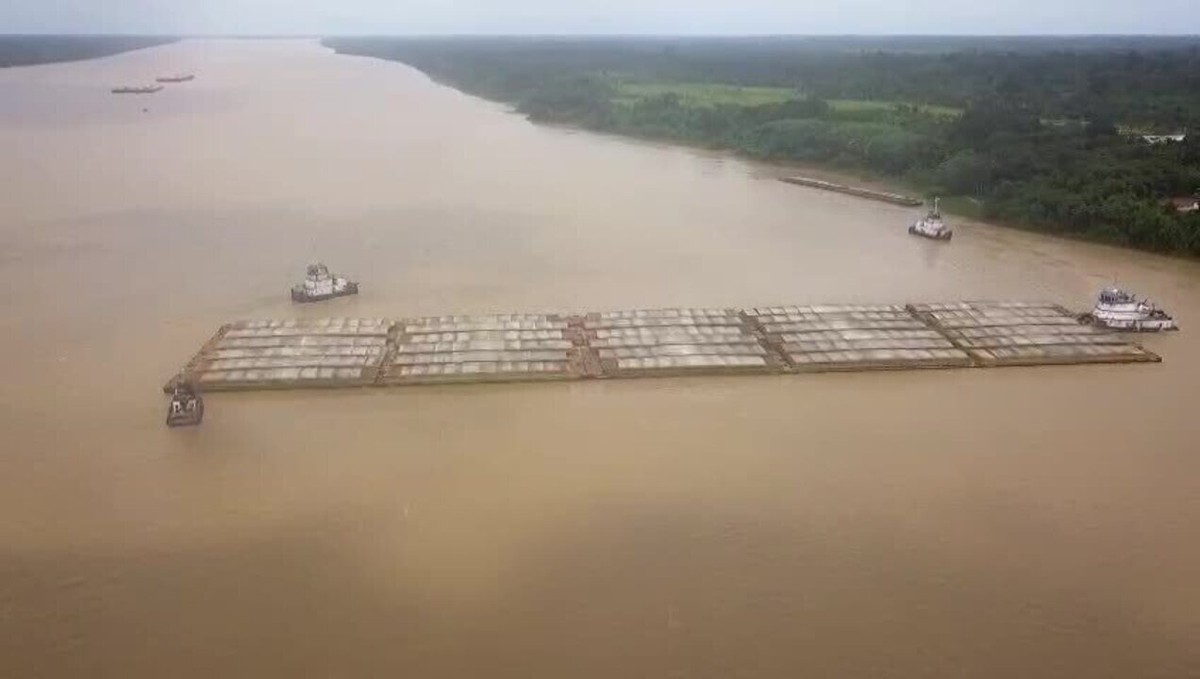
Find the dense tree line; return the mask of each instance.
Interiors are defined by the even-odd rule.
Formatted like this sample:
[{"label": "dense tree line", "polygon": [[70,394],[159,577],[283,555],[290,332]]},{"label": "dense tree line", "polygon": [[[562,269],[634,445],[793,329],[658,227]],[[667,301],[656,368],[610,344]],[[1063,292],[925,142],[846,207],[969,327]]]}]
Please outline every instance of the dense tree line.
[{"label": "dense tree line", "polygon": [[131,36],[66,36],[44,35],[0,35],[0,67],[26,66],[47,63],[73,61],[101,57],[172,42],[175,38]]},{"label": "dense tree line", "polygon": [[[327,41],[340,51],[400,60],[462,90],[514,104],[531,119],[733,149],[759,158],[822,163],[869,170],[902,179],[936,193],[970,197],[980,205],[983,215],[1050,231],[1157,250],[1200,254],[1200,214],[1177,214],[1164,203],[1169,197],[1191,195],[1200,188],[1200,139],[1190,134],[1184,143],[1146,144],[1139,135],[1118,133],[1130,127],[1161,132],[1200,128],[1200,39],[1036,39],[896,38],[884,39],[775,39],[341,39]],[[790,101],[760,105],[698,104],[671,93],[631,99],[622,95],[619,83],[632,79],[644,82],[701,82],[786,87],[795,93]],[[826,102],[841,99],[905,102],[882,108],[843,109]],[[916,104],[938,104],[962,109],[961,116],[934,115]]]}]

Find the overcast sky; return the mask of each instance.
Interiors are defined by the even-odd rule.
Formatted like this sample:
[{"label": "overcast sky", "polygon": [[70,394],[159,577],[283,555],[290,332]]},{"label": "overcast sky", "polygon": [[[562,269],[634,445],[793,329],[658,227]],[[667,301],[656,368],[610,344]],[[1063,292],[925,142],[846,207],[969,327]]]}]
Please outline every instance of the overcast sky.
[{"label": "overcast sky", "polygon": [[984,3],[965,0],[665,0],[0,0],[0,33],[95,33],[442,34],[949,34],[1086,34],[1097,33],[1200,34],[1200,0],[992,0]]}]

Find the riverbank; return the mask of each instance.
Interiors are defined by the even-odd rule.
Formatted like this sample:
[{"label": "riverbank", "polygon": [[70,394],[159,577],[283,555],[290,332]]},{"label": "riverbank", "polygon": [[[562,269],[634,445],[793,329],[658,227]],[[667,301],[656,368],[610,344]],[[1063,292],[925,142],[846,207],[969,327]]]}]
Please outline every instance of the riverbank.
[{"label": "riverbank", "polygon": [[[431,78],[437,84],[480,99],[489,103],[502,105],[508,113],[526,118],[533,124],[553,129],[583,133],[627,141],[633,141],[663,148],[684,149],[718,157],[734,159],[752,166],[755,175],[809,188],[817,188],[868,199],[874,195],[895,197],[900,199],[892,204],[906,206],[916,206],[929,202],[934,196],[928,188],[872,173],[864,169],[833,165],[807,164],[757,158],[731,148],[699,142],[666,138],[658,136],[634,135],[572,124],[532,120],[509,102],[490,99],[458,89],[454,85]],[[942,198],[942,212],[986,222],[977,200],[962,197]],[[880,198],[884,203],[894,201]]]},{"label": "riverbank", "polygon": [[177,42],[179,38],[158,36],[69,36],[47,35],[0,35],[0,68],[78,61],[104,57],[141,49]]},{"label": "riverbank", "polygon": [[[1149,145],[1084,112],[1063,118],[1061,86],[1031,81],[1018,97],[976,87],[1012,73],[1010,61],[1035,57],[956,54],[972,62],[976,78],[957,72],[934,74],[946,65],[938,55],[873,60],[820,50],[782,56],[753,40],[738,44],[664,39],[627,42],[617,40],[327,39],[336,52],[401,61],[456,89],[512,105],[534,122],[572,125],[598,132],[729,150],[759,161],[825,165],[876,174],[890,181],[917,185],[919,195],[937,195],[971,215],[1040,232],[1158,252],[1200,255],[1200,213],[1176,213],[1163,207],[1170,198],[1188,195],[1200,188],[1200,152],[1192,139],[1177,145]],[[1192,114],[1176,105],[1178,92],[1148,77],[1134,79],[1129,86],[1150,87],[1140,105],[1124,113],[1132,118],[1159,117],[1166,126]],[[847,89],[868,89],[882,81],[899,89],[891,95],[846,106]],[[1119,55],[1103,51],[1090,70],[1127,78]],[[1079,60],[1056,56],[1037,69],[1054,68],[1073,78]],[[755,87],[767,81],[794,83],[803,71],[806,90]],[[1187,52],[1164,56],[1171,68],[1190,73]],[[897,71],[916,67],[921,78],[897,78]],[[935,97],[942,106],[930,108],[931,89],[948,88]],[[1106,112],[1120,101],[1090,103]],[[1044,121],[1065,119],[1088,122],[1049,125]],[[1170,98],[1170,110],[1154,107]]]},{"label": "riverbank", "polygon": [[521,111],[513,102],[494,99],[462,90],[453,84],[430,76],[437,84],[495,103],[505,105],[514,114],[524,116],[535,124],[674,147],[725,155],[753,164],[761,174],[786,182],[789,177],[801,175],[821,181],[852,187],[869,193],[919,196],[929,202],[935,197],[940,198],[942,214],[995,227],[1042,235],[1070,242],[1096,244],[1137,252],[1146,252],[1194,261],[1200,257],[1200,252],[1176,252],[1163,248],[1138,246],[1119,234],[1094,235],[1046,228],[1045,224],[991,214],[982,199],[964,195],[943,195],[940,187],[900,177],[886,175],[867,168],[835,163],[796,162],[778,158],[762,158],[725,145],[673,138],[660,135],[626,133],[579,124],[538,120]]},{"label": "riverbank", "polygon": [[913,207],[922,205],[924,201],[920,199],[890,191],[880,191],[857,186],[817,179],[810,177],[792,175],[780,178],[780,181],[790,184],[850,195],[861,198],[880,201],[903,206]]},{"label": "riverbank", "polygon": [[921,196],[928,202],[934,197],[940,198],[942,214],[968,220],[989,226],[1037,234],[1070,242],[1095,244],[1137,252],[1146,252],[1188,260],[1196,260],[1199,256],[1187,253],[1175,253],[1135,246],[1126,241],[1060,232],[1048,232],[1043,225],[989,215],[983,202],[977,198],[959,195],[940,196],[936,187],[882,174],[863,167],[849,167],[843,164],[798,163],[780,159],[763,159],[727,146],[695,140],[683,140],[657,135],[625,133],[573,123],[537,120],[521,111],[513,102],[490,98],[461,89],[454,84],[425,73],[434,83],[494,104],[503,105],[510,114],[522,116],[534,124],[557,129],[580,132],[725,156],[753,164],[758,174],[786,182],[789,177],[802,175],[821,181],[855,187],[873,193]]}]

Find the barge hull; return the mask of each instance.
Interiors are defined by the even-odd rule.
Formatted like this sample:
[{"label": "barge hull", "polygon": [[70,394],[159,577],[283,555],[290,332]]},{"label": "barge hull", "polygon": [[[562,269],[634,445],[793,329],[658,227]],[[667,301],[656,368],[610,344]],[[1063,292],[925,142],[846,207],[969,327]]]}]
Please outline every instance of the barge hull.
[{"label": "barge hull", "polygon": [[915,197],[889,192],[841,184],[803,176],[790,176],[781,178],[780,181],[791,184],[850,195],[889,203],[904,206],[913,207],[922,205],[924,201]]}]

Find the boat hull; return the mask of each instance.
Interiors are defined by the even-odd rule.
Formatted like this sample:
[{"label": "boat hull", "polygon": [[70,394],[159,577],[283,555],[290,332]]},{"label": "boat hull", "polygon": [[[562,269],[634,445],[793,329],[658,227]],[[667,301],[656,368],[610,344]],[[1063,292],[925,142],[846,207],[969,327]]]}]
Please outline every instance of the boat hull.
[{"label": "boat hull", "polygon": [[192,404],[186,404],[172,401],[166,419],[166,425],[171,428],[190,426],[196,426],[202,423],[204,412],[204,405],[202,400],[198,398]]},{"label": "boat hull", "polygon": [[303,289],[293,288],[291,292],[292,301],[298,303],[311,303],[325,301],[341,297],[356,295],[359,291],[357,283],[352,282],[347,284],[344,289],[322,294],[311,295],[306,293]]},{"label": "boat hull", "polygon": [[953,233],[952,231],[946,231],[938,233],[930,233],[917,228],[916,226],[911,226],[907,228],[909,234],[932,240],[947,241],[951,240]]},{"label": "boat hull", "polygon": [[1173,318],[1123,319],[1108,319],[1099,317],[1088,312],[1080,317],[1081,322],[1116,331],[1127,332],[1141,332],[1146,333],[1175,331],[1179,329]]}]

